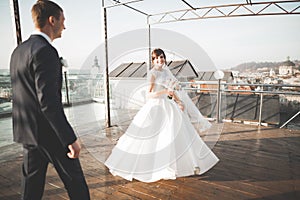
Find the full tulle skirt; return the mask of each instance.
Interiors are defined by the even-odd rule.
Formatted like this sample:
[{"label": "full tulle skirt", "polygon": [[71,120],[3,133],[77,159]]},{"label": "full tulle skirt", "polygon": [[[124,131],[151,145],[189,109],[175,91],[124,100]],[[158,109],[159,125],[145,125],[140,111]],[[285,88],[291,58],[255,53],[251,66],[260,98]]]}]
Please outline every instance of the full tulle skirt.
[{"label": "full tulle skirt", "polygon": [[191,122],[187,114],[181,111],[175,101],[166,98],[157,98],[149,99],[136,115],[126,131],[119,139],[111,154],[105,162],[111,173],[129,180],[135,179],[144,182],[153,182],[162,179],[170,179],[197,174],[203,174],[215,165],[219,160],[215,155],[203,141],[198,134]]}]

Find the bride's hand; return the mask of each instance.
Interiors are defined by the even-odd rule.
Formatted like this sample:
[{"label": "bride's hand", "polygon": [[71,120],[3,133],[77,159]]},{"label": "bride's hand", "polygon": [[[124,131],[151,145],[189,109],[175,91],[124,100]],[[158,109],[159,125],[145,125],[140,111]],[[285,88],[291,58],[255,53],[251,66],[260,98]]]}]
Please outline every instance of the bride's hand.
[{"label": "bride's hand", "polygon": [[174,95],[174,91],[168,90],[167,91],[167,95],[172,97]]},{"label": "bride's hand", "polygon": [[178,102],[178,105],[181,110],[184,111],[184,106],[182,102]]}]

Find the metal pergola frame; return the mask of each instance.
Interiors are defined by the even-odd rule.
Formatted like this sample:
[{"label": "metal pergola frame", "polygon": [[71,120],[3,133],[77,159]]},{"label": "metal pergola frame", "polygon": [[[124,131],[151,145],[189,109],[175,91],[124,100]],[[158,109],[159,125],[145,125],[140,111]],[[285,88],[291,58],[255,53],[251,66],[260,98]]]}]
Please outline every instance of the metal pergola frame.
[{"label": "metal pergola frame", "polygon": [[[110,112],[109,87],[108,60],[108,50],[107,23],[107,9],[119,6],[124,6],[147,17],[148,30],[149,52],[149,66],[151,62],[151,25],[181,21],[215,18],[233,17],[252,16],[280,15],[300,14],[300,0],[275,1],[261,2],[256,2],[254,3],[250,0],[246,0],[245,3],[233,4],[219,5],[215,6],[195,7],[186,1],[184,0],[177,0],[184,3],[187,7],[186,9],[170,11],[169,12],[157,13],[151,14],[139,9],[129,5],[138,2],[142,2],[146,0],[129,0],[125,1],[113,0],[106,0],[110,2],[110,5],[105,5],[105,0],[103,0],[102,1],[102,9],[104,30],[105,52],[104,58],[105,60],[105,95],[106,127],[111,127]],[[285,8],[285,5],[295,3],[297,4],[291,8]],[[269,11],[269,7],[276,7],[276,11]]]}]

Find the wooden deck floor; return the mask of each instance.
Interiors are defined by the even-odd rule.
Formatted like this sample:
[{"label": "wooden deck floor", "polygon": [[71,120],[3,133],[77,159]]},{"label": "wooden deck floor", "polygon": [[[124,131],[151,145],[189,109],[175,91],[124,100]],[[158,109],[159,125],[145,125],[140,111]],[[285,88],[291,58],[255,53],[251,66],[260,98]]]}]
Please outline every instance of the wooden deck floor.
[{"label": "wooden deck floor", "polygon": [[[221,200],[266,199],[275,200],[279,199],[286,200],[293,200],[300,199],[300,131],[267,127],[258,128],[257,126],[231,123],[225,123],[220,137],[213,150],[220,159],[220,161],[213,169],[201,176],[195,176],[180,178],[173,180],[165,180],[152,183],[144,183],[137,181],[130,182],[111,175],[106,168],[99,160],[95,158],[95,152],[99,151],[98,144],[95,139],[83,136],[81,140],[86,140],[81,155],[81,161],[91,194],[92,200],[105,199],[170,199],[187,200],[198,199]],[[1,154],[0,171],[0,200],[9,200],[20,199],[20,183],[21,165],[22,159],[19,145],[15,144],[0,149],[1,152],[7,152]],[[45,193],[43,199],[52,199],[54,200],[69,199],[63,185],[52,166],[49,166],[47,177]],[[102,131],[112,134],[116,130],[112,129]]]}]

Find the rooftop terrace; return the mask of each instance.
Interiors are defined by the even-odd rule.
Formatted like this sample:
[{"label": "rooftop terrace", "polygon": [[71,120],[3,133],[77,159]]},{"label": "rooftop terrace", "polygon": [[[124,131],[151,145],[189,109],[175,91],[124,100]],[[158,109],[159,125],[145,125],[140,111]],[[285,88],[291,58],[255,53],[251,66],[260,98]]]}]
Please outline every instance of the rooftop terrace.
[{"label": "rooftop terrace", "polygon": [[[300,131],[270,127],[257,126],[233,123],[213,124],[212,130],[220,130],[220,137],[212,149],[221,161],[213,168],[202,176],[193,176],[181,178],[174,180],[164,180],[153,183],[144,183],[137,181],[130,182],[111,175],[101,161],[101,155],[105,154],[105,145],[109,146],[123,133],[130,121],[113,115],[113,119],[122,122],[123,128],[117,127],[105,128],[103,118],[104,114],[101,110],[101,105],[97,104],[75,106],[65,110],[68,117],[80,137],[83,147],[81,154],[81,162],[89,187],[92,199],[193,199],[265,199],[284,199],[295,200],[300,198]],[[0,199],[7,200],[20,199],[20,181],[22,157],[21,145],[11,142],[11,118],[1,118],[0,123],[1,140],[0,151]],[[67,193],[54,168],[50,164],[47,176],[44,199],[68,199]],[[211,138],[206,135],[201,135],[208,144]],[[104,143],[102,139],[111,139],[109,143]],[[94,109],[95,116],[90,109]]]}]

